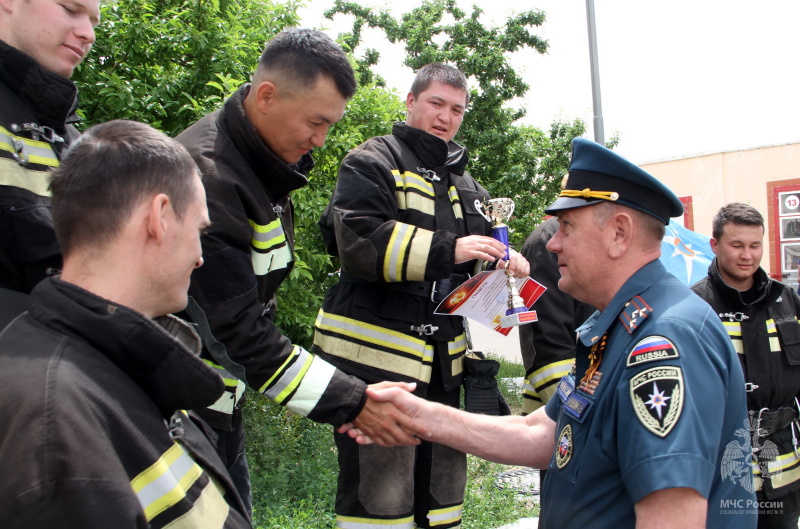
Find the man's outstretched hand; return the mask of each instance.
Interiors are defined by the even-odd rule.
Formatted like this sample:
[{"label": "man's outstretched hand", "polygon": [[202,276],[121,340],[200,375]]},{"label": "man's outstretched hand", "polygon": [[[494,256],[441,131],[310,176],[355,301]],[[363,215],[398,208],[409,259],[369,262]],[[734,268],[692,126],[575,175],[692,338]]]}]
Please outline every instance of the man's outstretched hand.
[{"label": "man's outstretched hand", "polygon": [[344,424],[337,429],[341,433],[346,433],[361,443],[374,443],[384,447],[395,446],[418,445],[421,441],[415,436],[424,435],[428,432],[422,424],[405,414],[391,402],[377,400],[370,394],[375,394],[376,390],[395,388],[401,392],[412,392],[416,387],[416,383],[382,382],[369,386],[367,393],[368,397],[365,405],[361,412],[352,423]]}]

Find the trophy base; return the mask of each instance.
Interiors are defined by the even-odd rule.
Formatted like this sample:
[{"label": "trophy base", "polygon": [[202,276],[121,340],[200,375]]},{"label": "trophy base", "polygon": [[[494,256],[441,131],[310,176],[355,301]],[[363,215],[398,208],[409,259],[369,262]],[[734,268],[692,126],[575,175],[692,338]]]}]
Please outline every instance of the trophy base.
[{"label": "trophy base", "polygon": [[523,325],[538,321],[537,312],[533,310],[532,311],[524,310],[524,311],[508,314],[500,318],[500,327],[511,327]]}]

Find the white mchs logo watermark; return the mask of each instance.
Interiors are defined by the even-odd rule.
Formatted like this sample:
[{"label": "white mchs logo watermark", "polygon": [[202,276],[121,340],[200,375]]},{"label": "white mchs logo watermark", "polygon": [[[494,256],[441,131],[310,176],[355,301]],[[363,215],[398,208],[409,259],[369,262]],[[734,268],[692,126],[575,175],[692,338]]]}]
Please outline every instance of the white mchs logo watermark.
[{"label": "white mchs logo watermark", "polygon": [[[752,410],[749,421],[745,419],[743,428],[736,429],[735,435],[742,441],[732,440],[726,447],[721,460],[721,477],[725,480],[729,480],[733,483],[737,483],[750,493],[760,489],[762,479],[771,477],[780,473],[780,470],[770,471],[768,464],[776,459],[779,453],[776,445],[768,440],[764,439],[765,436],[754,419]],[[738,499],[720,499],[720,513],[725,514],[783,514],[783,501],[761,501]]]},{"label": "white mchs logo watermark", "polygon": [[761,501],[737,499],[720,499],[720,513],[732,515],[753,514],[763,515],[776,514],[783,514],[783,501]]},{"label": "white mchs logo watermark", "polygon": [[[780,470],[770,471],[769,463],[775,461],[779,454],[777,446],[771,441],[764,439],[760,429],[754,426],[752,418],[749,425],[746,419],[744,427],[736,430],[735,434],[741,441],[734,440],[728,443],[723,454],[720,467],[721,477],[734,483],[738,483],[749,492],[760,489],[761,480],[779,474]],[[754,471],[757,471],[758,477],[754,477]]]}]

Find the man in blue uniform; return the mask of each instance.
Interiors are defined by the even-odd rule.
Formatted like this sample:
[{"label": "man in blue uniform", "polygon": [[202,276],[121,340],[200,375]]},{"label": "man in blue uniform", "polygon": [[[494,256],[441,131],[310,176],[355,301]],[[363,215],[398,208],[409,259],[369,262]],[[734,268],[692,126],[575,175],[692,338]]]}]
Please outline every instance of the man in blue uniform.
[{"label": "man in blue uniform", "polygon": [[[550,465],[543,486],[541,528],[635,528],[676,527],[755,528],[757,507],[750,476],[744,383],[736,356],[716,315],[680,281],[666,271],[658,259],[665,224],[683,211],[678,197],[649,174],[598,144],[579,138],[573,141],[573,154],[566,188],[546,212],[558,216],[559,228],[547,247],[558,256],[559,289],[599,309],[579,329],[575,368],[560,382],[556,398],[529,416],[501,417],[478,416],[424,401],[398,389],[370,393],[373,397],[389,400],[427,426],[418,436],[502,463],[543,467]],[[369,441],[355,431],[350,432],[360,443]]]}]

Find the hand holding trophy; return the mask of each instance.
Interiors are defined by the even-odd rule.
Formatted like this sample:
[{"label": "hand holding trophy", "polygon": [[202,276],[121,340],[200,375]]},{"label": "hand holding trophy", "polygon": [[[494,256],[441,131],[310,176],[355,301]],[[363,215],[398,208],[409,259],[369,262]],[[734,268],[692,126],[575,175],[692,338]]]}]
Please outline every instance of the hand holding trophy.
[{"label": "hand holding trophy", "polygon": [[[492,224],[492,236],[506,246],[505,262],[509,260],[509,247],[508,227],[505,223],[513,213],[515,205],[511,198],[495,198],[481,202],[476,199],[475,204],[477,211]],[[506,266],[506,281],[509,294],[507,305],[506,315],[500,319],[500,326],[509,327],[522,325],[536,321],[536,311],[529,311],[525,305],[516,287],[516,280]]]}]

